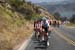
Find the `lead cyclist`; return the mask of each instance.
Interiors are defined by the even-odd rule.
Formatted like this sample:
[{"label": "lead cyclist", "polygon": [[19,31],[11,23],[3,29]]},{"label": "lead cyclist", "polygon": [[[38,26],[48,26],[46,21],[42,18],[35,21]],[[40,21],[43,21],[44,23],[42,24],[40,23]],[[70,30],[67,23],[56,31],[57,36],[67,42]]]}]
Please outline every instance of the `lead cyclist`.
[{"label": "lead cyclist", "polygon": [[50,35],[49,30],[49,20],[47,18],[43,18],[43,26],[41,27],[45,30],[47,37],[47,41],[46,39],[47,43],[47,46],[49,46],[49,39]]}]

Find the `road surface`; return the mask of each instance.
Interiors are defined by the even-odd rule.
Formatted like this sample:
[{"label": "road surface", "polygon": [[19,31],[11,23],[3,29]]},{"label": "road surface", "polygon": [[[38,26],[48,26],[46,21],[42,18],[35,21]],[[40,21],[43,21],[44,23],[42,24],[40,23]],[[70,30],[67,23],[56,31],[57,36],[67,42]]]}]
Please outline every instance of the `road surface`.
[{"label": "road surface", "polygon": [[51,38],[49,39],[50,45],[48,48],[44,48],[43,46],[38,45],[39,43],[38,42],[34,40],[34,39],[33,37],[29,44],[26,48],[26,49],[23,50],[75,50],[75,29],[74,28],[72,29],[73,28],[70,29],[64,26],[60,26],[60,28],[54,28],[54,30],[51,34]]}]

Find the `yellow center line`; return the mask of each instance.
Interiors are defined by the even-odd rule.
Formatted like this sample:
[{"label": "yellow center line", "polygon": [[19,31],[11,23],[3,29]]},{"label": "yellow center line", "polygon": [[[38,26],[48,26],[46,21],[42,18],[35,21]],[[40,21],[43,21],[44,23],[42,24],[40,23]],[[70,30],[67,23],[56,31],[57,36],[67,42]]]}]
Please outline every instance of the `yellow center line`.
[{"label": "yellow center line", "polygon": [[61,34],[64,34],[59,32],[55,30],[53,31],[57,32],[55,33],[65,40],[70,44],[73,44],[71,45],[75,46],[75,42],[64,35]]}]

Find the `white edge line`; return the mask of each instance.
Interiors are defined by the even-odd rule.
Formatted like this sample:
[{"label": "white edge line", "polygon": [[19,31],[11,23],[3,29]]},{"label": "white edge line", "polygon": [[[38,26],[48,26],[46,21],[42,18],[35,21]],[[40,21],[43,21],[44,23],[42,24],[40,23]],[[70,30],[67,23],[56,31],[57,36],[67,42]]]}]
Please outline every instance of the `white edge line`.
[{"label": "white edge line", "polygon": [[29,39],[28,37],[28,39],[23,42],[25,43],[22,43],[22,44],[18,50],[25,50],[31,40],[32,35],[33,36],[33,32],[31,36],[30,37]]}]

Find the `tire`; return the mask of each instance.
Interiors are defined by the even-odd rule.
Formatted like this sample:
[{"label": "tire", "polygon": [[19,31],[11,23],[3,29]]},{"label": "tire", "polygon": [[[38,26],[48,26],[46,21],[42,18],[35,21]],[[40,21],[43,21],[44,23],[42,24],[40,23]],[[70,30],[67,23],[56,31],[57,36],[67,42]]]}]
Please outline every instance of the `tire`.
[{"label": "tire", "polygon": [[45,41],[45,45],[44,45],[46,49],[47,47],[47,41]]},{"label": "tire", "polygon": [[45,41],[45,47],[47,48],[49,45],[48,36]]}]

